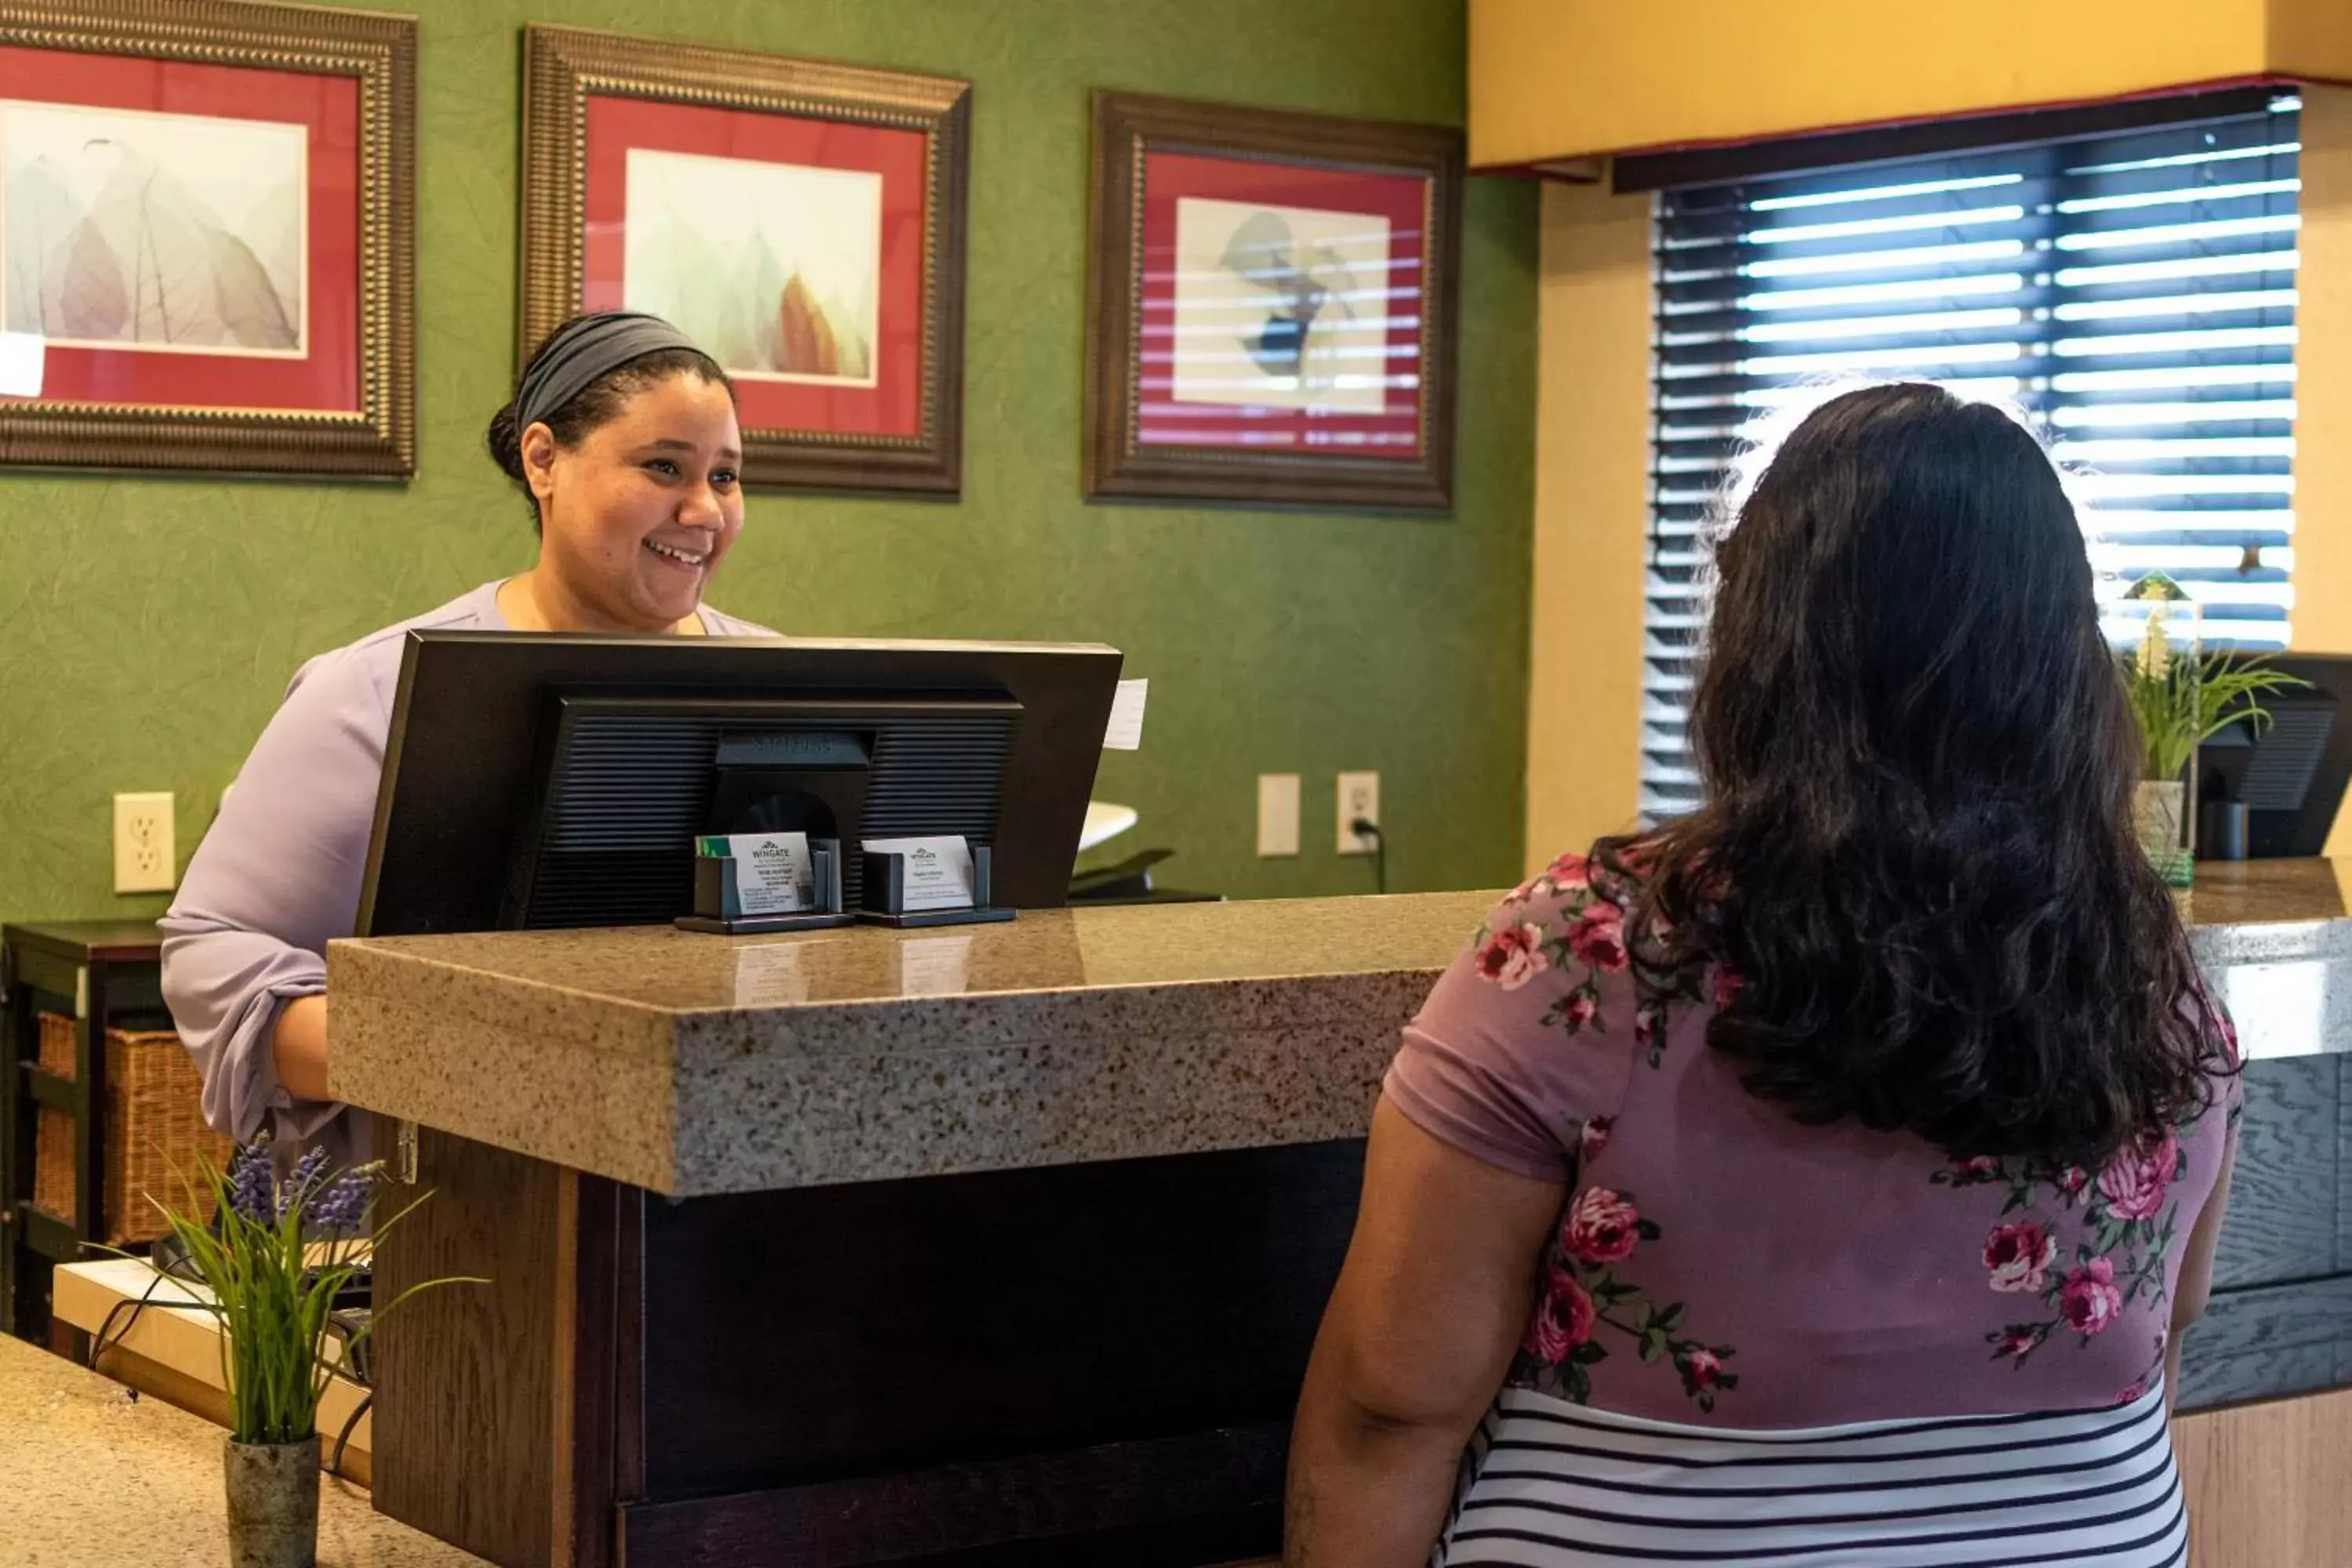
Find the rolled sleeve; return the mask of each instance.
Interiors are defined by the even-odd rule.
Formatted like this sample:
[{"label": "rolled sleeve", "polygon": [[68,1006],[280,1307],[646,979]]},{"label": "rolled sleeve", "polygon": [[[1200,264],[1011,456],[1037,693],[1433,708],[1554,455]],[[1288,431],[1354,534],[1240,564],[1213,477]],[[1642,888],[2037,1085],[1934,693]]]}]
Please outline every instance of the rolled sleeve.
[{"label": "rolled sleeve", "polygon": [[279,1142],[314,1142],[341,1113],[339,1103],[295,1100],[278,1079],[272,1054],[275,1024],[287,1000],[326,992],[326,944],[353,931],[388,726],[388,700],[373,651],[363,644],[306,665],[257,744],[195,855],[163,926],[163,985],[174,1022],[203,1079],[203,1110],[208,1125],[244,1142],[267,1127]]}]

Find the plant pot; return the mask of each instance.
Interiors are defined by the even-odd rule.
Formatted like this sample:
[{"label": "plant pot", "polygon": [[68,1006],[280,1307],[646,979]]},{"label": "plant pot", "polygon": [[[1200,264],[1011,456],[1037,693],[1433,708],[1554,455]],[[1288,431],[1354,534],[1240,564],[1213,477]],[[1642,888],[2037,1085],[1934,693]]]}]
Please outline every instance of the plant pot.
[{"label": "plant pot", "polygon": [[225,1447],[230,1568],[315,1568],[319,1497],[320,1444],[316,1435],[297,1442],[279,1444],[250,1444],[229,1440]]},{"label": "plant pot", "polygon": [[2193,858],[2186,837],[2184,819],[2186,790],[2182,781],[2142,781],[2137,784],[2134,805],[2135,834],[2152,865],[2169,886],[2185,889],[2193,883]]}]

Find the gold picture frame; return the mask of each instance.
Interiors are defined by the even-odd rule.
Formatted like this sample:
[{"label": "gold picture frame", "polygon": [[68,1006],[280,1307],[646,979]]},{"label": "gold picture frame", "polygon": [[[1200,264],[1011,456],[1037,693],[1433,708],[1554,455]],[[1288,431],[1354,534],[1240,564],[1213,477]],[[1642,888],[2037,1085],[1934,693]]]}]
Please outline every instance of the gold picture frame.
[{"label": "gold picture frame", "polygon": [[[1452,506],[1464,134],[1450,127],[1367,121],[1097,89],[1093,101],[1082,482],[1086,498],[1443,510]],[[1367,191],[1392,206],[1363,221],[1378,226],[1380,258],[1353,258],[1353,281],[1335,289],[1285,262],[1301,292],[1333,300],[1387,293],[1380,269],[1409,263],[1412,300],[1364,305],[1355,332],[1371,331],[1383,378],[1370,412],[1318,405],[1305,371],[1315,309],[1292,309],[1284,321],[1292,371],[1280,405],[1263,395],[1286,379],[1244,353],[1254,345],[1225,336],[1218,351],[1239,366],[1205,378],[1244,388],[1222,400],[1213,392],[1187,401],[1185,361],[1204,336],[1184,321],[1181,289],[1210,265],[1189,256],[1181,238],[1183,201],[1197,198],[1235,218],[1257,212],[1306,223],[1355,223]],[[1160,183],[1182,166],[1194,187],[1180,196]],[[1247,313],[1233,289],[1208,312]],[[1284,231],[1283,247],[1311,243]]]},{"label": "gold picture frame", "polygon": [[[118,400],[75,395],[0,398],[0,465],[127,472],[193,471],[228,475],[402,480],[415,469],[415,162],[416,22],[408,16],[246,0],[38,0],[0,5],[0,46],[159,61],[205,70],[243,69],[352,79],[355,86],[355,297],[331,302],[352,363],[323,361],[316,374],[337,384],[355,372],[354,407],[243,405],[234,389],[217,405],[166,398]],[[320,279],[312,275],[315,251],[304,255],[303,310],[308,312]],[[66,344],[127,360],[141,351]],[[62,99],[49,108],[88,108],[82,100]],[[306,206],[301,236],[311,237]]]},{"label": "gold picture frame", "polygon": [[[851,66],[535,24],[524,35],[520,356],[583,306],[588,285],[592,149],[589,124],[593,100],[761,116],[922,137],[919,172],[909,171],[898,195],[919,198],[920,255],[896,256],[889,276],[917,278],[901,291],[918,306],[877,313],[870,386],[889,385],[901,427],[871,429],[767,416],[738,380],[746,446],[742,475],[746,483],[815,489],[952,495],[960,493],[970,127],[971,83],[959,79]],[[599,273],[599,289],[620,286]]]}]

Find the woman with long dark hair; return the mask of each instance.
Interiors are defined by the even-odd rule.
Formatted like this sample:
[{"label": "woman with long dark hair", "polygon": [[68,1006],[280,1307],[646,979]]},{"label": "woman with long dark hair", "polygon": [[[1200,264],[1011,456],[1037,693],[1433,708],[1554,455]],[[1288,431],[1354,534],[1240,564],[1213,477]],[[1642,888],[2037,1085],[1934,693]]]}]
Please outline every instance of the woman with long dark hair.
[{"label": "woman with long dark hair", "polygon": [[1289,1561],[1298,1568],[1672,1562],[1926,1568],[2060,1563],[2147,1568],[2184,1562],[2188,1534],[2166,1418],[2180,1331],[2201,1312],[2235,1145],[2235,1041],[2196,979],[2178,916],[2131,832],[2135,742],[2075,515],[2037,442],[2003,413],[1916,384],[1847,393],[1812,412],[1772,457],[1726,540],[1691,726],[1706,805],[1662,828],[1564,856],[1498,908],[1410,1026],[1376,1113],[1359,1228],[1318,1342],[1293,1440]]}]

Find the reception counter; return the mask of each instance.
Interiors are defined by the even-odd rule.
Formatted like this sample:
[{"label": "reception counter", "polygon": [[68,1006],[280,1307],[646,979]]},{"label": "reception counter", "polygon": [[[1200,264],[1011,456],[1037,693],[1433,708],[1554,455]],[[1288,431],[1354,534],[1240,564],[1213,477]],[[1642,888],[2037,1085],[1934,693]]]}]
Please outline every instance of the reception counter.
[{"label": "reception counter", "polygon": [[[1399,1026],[1495,897],[1483,893],[1027,913],[1013,925],[740,940],[648,930],[348,941],[330,953],[334,1092],[378,1114],[377,1139],[435,1195],[379,1255],[378,1290],[451,1271],[494,1281],[423,1296],[380,1339],[376,1505],[500,1564],[835,1563],[1199,1565],[1274,1549],[1286,1414],[1352,1219],[1364,1128]],[[2207,868],[2186,907],[2200,958],[2237,1014],[2251,1063],[2244,1150],[2211,1318],[2188,1342],[2189,1405],[2352,1384],[2352,1208],[2341,1203],[2352,1123],[2336,1054],[2352,1049],[2352,863],[2278,862]]]}]

